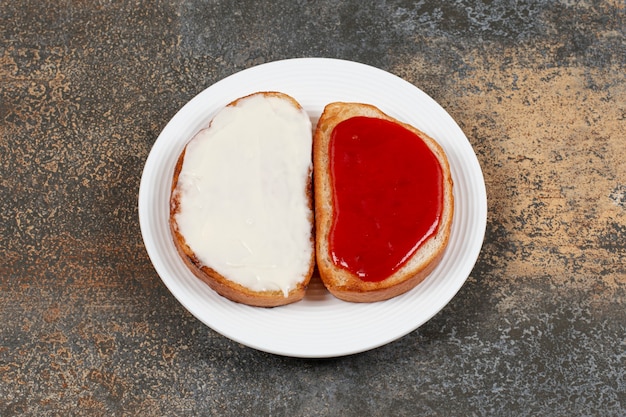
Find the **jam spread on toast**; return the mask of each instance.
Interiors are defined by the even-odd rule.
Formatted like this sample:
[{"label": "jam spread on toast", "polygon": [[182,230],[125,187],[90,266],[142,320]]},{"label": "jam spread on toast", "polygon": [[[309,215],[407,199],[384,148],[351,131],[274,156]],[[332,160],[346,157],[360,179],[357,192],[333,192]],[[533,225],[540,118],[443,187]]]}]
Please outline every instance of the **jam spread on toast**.
[{"label": "jam spread on toast", "polygon": [[441,166],[436,156],[418,135],[399,124],[383,119],[358,116],[343,121],[334,128],[329,145],[330,171],[333,194],[333,221],[329,238],[330,251],[335,264],[348,270],[364,281],[375,282],[382,281],[403,266],[410,257],[432,236],[437,232],[443,208],[443,175]]}]

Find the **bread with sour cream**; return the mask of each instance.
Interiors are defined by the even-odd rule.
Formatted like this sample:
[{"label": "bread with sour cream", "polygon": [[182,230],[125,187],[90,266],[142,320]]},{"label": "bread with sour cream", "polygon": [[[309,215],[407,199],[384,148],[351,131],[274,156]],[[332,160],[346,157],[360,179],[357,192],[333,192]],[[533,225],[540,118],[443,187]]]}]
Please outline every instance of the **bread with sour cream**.
[{"label": "bread with sour cream", "polygon": [[272,307],[293,303],[303,298],[315,266],[312,189],[312,128],[310,118],[294,98],[279,92],[259,92],[235,100],[218,112],[207,127],[196,134],[185,147],[178,159],[173,175],[170,200],[170,227],[175,245],[183,261],[192,272],[219,294],[233,301],[253,306]]}]

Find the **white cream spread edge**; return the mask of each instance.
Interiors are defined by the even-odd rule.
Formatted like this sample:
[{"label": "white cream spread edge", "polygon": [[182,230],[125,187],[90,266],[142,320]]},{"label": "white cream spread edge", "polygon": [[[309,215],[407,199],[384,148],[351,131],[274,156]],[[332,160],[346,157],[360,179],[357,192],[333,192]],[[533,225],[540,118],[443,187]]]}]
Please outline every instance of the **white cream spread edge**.
[{"label": "white cream spread edge", "polygon": [[312,162],[311,158],[312,136],[311,122],[306,112],[285,99],[257,94],[239,100],[237,105],[224,108],[214,117],[209,128],[202,130],[188,143],[178,181],[180,211],[174,216],[179,231],[200,262],[216,271],[226,278],[254,291],[279,290],[286,296],[307,275],[313,250],[311,223],[313,217],[306,193],[311,174]]}]

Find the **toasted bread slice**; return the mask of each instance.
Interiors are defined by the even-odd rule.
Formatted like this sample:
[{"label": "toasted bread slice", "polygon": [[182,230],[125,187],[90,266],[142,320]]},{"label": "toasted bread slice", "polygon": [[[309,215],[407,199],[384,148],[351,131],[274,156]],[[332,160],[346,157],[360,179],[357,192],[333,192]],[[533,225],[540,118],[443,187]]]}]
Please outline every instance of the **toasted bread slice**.
[{"label": "toasted bread slice", "polygon": [[311,161],[312,129],[310,118],[295,99],[280,92],[260,92],[235,100],[219,112],[207,127],[194,136],[180,155],[173,175],[170,202],[170,227],[176,248],[190,270],[219,294],[233,301],[254,306],[271,307],[288,304],[302,299],[315,266],[313,229]]},{"label": "toasted bread slice", "polygon": [[[337,102],[326,106],[318,122],[313,140],[314,190],[316,235],[316,247],[317,265],[324,285],[337,298],[354,302],[373,302],[389,299],[409,291],[425,279],[440,261],[448,243],[454,210],[453,183],[447,158],[442,148],[436,141],[420,130],[390,117],[374,106],[358,103],[345,103]],[[341,166],[343,156],[330,149],[333,133],[339,124],[354,117],[361,117],[385,120],[412,132],[415,139],[426,144],[426,152],[430,151],[435,158],[429,157],[434,169],[438,169],[437,186],[440,207],[438,221],[434,220],[428,235],[415,237],[416,243],[400,262],[385,275],[374,280],[364,272],[343,259],[333,246],[337,216],[336,198],[341,198],[344,192],[337,188],[333,174],[335,167]],[[369,255],[370,264],[385,260],[386,253],[372,253],[371,248],[367,248],[368,240],[379,238],[363,232],[357,226],[353,240],[343,240],[350,245],[361,245]],[[411,196],[394,194],[389,185],[383,184],[384,189],[376,189],[376,185],[371,185],[372,189],[365,190],[373,204],[383,204],[385,199],[400,201]],[[379,220],[365,218],[353,223],[362,225]],[[412,214],[393,227],[406,227],[399,225],[410,223]],[[378,175],[375,161],[368,169],[374,175]],[[436,181],[427,176],[419,181]],[[390,248],[396,242],[385,242]],[[366,177],[365,188],[371,187]],[[330,155],[336,155],[332,161]],[[406,176],[415,175],[407,172]]]}]

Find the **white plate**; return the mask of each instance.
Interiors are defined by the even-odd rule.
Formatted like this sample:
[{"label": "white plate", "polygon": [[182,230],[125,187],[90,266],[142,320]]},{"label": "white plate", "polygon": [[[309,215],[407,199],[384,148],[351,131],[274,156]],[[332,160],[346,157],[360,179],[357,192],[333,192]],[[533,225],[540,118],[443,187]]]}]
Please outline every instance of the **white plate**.
[{"label": "white plate", "polygon": [[[303,58],[268,63],[239,72],[220,81],[203,91],[183,107],[166,126],[156,141],[146,161],[139,192],[139,215],[142,234],[147,251],[156,270],[167,287],[183,306],[206,325],[230,339],[259,350],[287,356],[317,358],[341,356],[361,352],[384,345],[413,331],[432,317],[446,305],[466,281],[477,259],[483,241],[486,224],[487,208],[485,184],[478,160],[463,132],[442,107],[415,86],[387,72],[365,65],[347,61],[321,58]],[[435,138],[447,152],[454,182],[455,214],[449,245],[442,261],[427,279],[410,292],[388,301],[366,304],[357,304],[340,301],[330,295],[317,278],[313,280],[304,300],[291,305],[270,309],[250,307],[232,302],[219,296],[190,272],[179,257],[173,244],[168,227],[168,203],[171,178],[178,155],[191,137],[208,123],[218,110],[235,99],[254,92],[271,90],[284,92],[299,101],[315,124],[324,106],[331,101],[354,101],[374,104],[389,115],[414,125]]]}]

